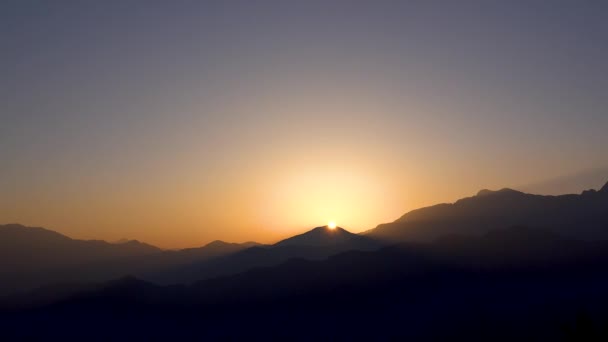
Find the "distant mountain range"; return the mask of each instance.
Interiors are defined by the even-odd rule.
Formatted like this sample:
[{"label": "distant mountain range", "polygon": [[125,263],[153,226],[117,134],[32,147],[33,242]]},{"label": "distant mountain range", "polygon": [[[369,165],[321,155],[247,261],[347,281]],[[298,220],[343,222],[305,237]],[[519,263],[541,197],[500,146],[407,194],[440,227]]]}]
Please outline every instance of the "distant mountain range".
[{"label": "distant mountain range", "polygon": [[371,238],[351,233],[344,229],[339,227],[331,229],[326,226],[321,226],[304,233],[278,242],[272,245],[259,245],[215,258],[178,267],[166,272],[158,272],[141,276],[141,278],[161,284],[190,283],[209,278],[234,274],[258,267],[265,267],[277,265],[293,258],[300,258],[310,260],[320,260],[344,251],[357,250],[374,250],[384,245],[384,244]]},{"label": "distant mountain range", "polygon": [[381,245],[370,238],[351,233],[341,228],[331,230],[326,227],[318,227],[306,233],[279,242],[273,245],[264,245],[253,242],[240,244],[214,241],[200,248],[191,248],[174,251],[164,251],[158,248],[132,240],[119,243],[109,243],[102,241],[74,240],[60,234],[41,228],[31,228],[13,224],[0,227],[0,258],[0,275],[4,281],[0,285],[0,294],[21,291],[60,282],[100,282],[128,275],[132,275],[162,284],[189,283],[216,276],[233,274],[257,267],[277,265],[291,258],[321,259],[340,252],[350,250],[368,250],[377,248]]},{"label": "distant mountain range", "polygon": [[119,243],[110,243],[99,240],[76,240],[43,228],[27,227],[16,224],[0,225],[0,294],[21,291],[58,282],[106,281],[110,279],[131,274],[143,275],[149,273],[155,273],[181,265],[193,263],[236,252],[259,244],[250,242],[243,244],[228,243],[220,241],[215,241],[199,248],[192,248],[175,251],[164,251],[159,248],[134,240],[130,240]]},{"label": "distant mountain range", "polygon": [[15,224],[0,226],[0,274],[3,280],[0,286],[0,294],[59,282],[72,281],[99,282],[128,275],[132,275],[161,284],[190,283],[212,277],[234,274],[253,268],[277,265],[292,258],[318,260],[349,250],[374,250],[383,246],[403,242],[421,242],[454,236],[479,235],[493,230],[519,226],[534,227],[566,237],[587,240],[608,240],[608,183],[598,191],[588,190],[579,195],[545,196],[527,194],[509,189],[494,191],[482,190],[475,196],[459,200],[452,204],[441,204],[411,211],[392,223],[384,224],[362,234],[353,234],[340,227],[333,230],[323,226],[281,241],[273,245],[263,245],[252,242],[239,244],[216,241],[202,247],[168,252],[132,239],[114,243],[96,240],[88,241],[71,239],[58,233],[41,228],[30,228]]},{"label": "distant mountain range", "polygon": [[[342,252],[323,260],[293,259],[275,266],[254,269],[234,275],[204,280],[190,285],[161,286],[132,277],[126,277],[101,284],[45,288],[23,295],[0,300],[0,327],[6,336],[21,336],[29,325],[36,324],[29,337],[44,336],[71,338],[85,337],[95,330],[97,338],[108,339],[118,334],[124,338],[209,338],[213,339],[258,337],[308,339],[324,336],[333,339],[374,339],[444,340],[459,337],[477,340],[562,340],[569,328],[575,341],[589,331],[578,332],[577,313],[599,318],[608,303],[608,273],[604,270],[608,259],[608,242],[576,241],[542,230],[522,226],[494,231],[477,237],[466,236],[441,239],[433,243],[395,245],[372,251],[354,251]],[[59,323],[66,319],[74,324],[68,330]],[[308,320],[315,320],[305,329],[299,329],[299,325]],[[355,326],[352,322],[365,322]]]},{"label": "distant mountain range", "polygon": [[171,251],[167,251],[133,240],[110,243],[96,240],[88,241],[71,239],[58,233],[41,228],[30,228],[15,224],[0,226],[0,275],[4,281],[0,284],[0,294],[18,291],[59,282],[100,282],[129,275],[162,284],[190,283],[213,277],[231,275],[257,267],[274,266],[293,258],[320,260],[335,254],[351,250],[370,251],[387,245],[405,242],[421,242],[462,235],[480,235],[493,230],[519,226],[534,227],[566,237],[590,240],[608,240],[608,183],[598,191],[588,190],[579,195],[545,196],[527,194],[509,189],[494,191],[482,190],[475,196],[459,200],[452,204],[441,204],[411,211],[392,223],[384,224],[362,234],[353,234],[340,227],[333,230],[323,226],[281,241],[273,245],[263,245],[252,242],[239,244],[216,241],[202,247]]},{"label": "distant mountain range", "polygon": [[40,228],[30,228],[15,224],[0,226],[0,287],[0,292],[25,288],[45,284],[48,280],[52,279],[51,275],[61,269],[67,269],[79,265],[155,254],[161,251],[156,247],[135,241],[122,244],[114,244],[98,240],[85,241],[71,239],[56,232]]},{"label": "distant mountain range", "polygon": [[[115,258],[150,254],[160,252],[159,248],[133,240],[128,241],[118,244],[114,244],[99,240],[75,240],[53,231],[36,227],[26,227],[16,224],[0,225],[0,269],[5,270],[16,267],[33,266],[43,269],[60,265],[76,264]],[[32,261],[25,265],[25,261]]]},{"label": "distant mountain range", "polygon": [[[44,336],[85,337],[89,331],[98,331],[100,337],[110,338],[117,333],[126,338],[163,337],[239,338],[262,336],[288,339],[295,330],[298,338],[393,338],[418,340],[422,336],[443,339],[454,334],[483,335],[485,340],[521,339],[522,334],[532,333],[536,340],[557,340],[567,331],[580,340],[577,312],[608,321],[602,310],[608,306],[608,271],[608,188],[608,183],[598,191],[588,190],[579,195],[546,196],[532,195],[509,189],[480,191],[473,197],[412,211],[392,223],[384,224],[362,234],[353,234],[342,228],[319,227],[270,245],[252,243],[238,244],[215,241],[203,247],[168,252],[136,241],[117,243],[75,240],[49,230],[12,225],[0,226],[0,295],[0,335],[23,337],[23,331],[30,331],[32,338]],[[59,319],[69,319],[77,327],[68,331],[57,324]],[[302,329],[296,324],[312,318],[318,322]],[[263,329],[273,322],[272,332]],[[353,322],[366,322],[351,329]],[[33,323],[38,330],[26,330]]]},{"label": "distant mountain range", "polygon": [[392,242],[403,241],[430,241],[446,235],[461,234],[481,234],[492,230],[521,225],[542,228],[564,236],[587,240],[608,239],[608,183],[598,191],[589,190],[577,195],[546,196],[529,194],[509,189],[504,189],[496,191],[482,190],[475,196],[458,200],[452,204],[440,204],[411,211],[392,223],[382,224],[364,235],[369,237]]},{"label": "distant mountain range", "polygon": [[279,242],[274,245],[275,247],[294,246],[326,247],[329,246],[339,246],[343,245],[351,249],[359,248],[366,249],[375,247],[378,244],[373,240],[371,238],[351,233],[341,227],[337,227],[333,229],[324,226],[315,228],[305,233],[288,238]]}]

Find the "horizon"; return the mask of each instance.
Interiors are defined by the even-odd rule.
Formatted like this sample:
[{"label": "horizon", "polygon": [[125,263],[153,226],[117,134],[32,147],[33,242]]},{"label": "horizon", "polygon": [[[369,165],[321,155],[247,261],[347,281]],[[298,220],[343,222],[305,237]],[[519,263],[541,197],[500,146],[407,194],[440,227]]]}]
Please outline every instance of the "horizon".
[{"label": "horizon", "polygon": [[0,17],[4,24],[1,93],[0,159],[4,161],[0,182],[0,221],[54,228],[72,238],[114,240],[133,237],[157,246],[194,247],[206,241],[275,241],[322,222],[335,221],[357,233],[396,219],[410,210],[469,196],[480,189],[512,188],[545,194],[580,191],[597,186],[608,173],[607,90],[608,84],[607,4],[570,2],[530,3],[526,1],[492,2],[408,2],[378,1],[345,5],[320,1],[294,2],[264,1],[150,3],[113,1],[94,3],[4,1]]},{"label": "horizon", "polygon": [[0,341],[45,340],[190,340],[549,341],[608,341],[608,1],[450,0],[397,1],[257,0],[164,0],[43,1],[5,0],[0,3],[2,53],[0,68]]},{"label": "horizon", "polygon": [[[71,239],[81,240],[85,241],[98,240],[104,241],[113,244],[119,244],[123,242],[135,241],[137,242],[151,245],[165,251],[204,247],[212,243],[217,242],[242,244],[255,243],[263,245],[274,245],[284,240],[322,228],[327,228],[328,231],[337,230],[341,230],[359,235],[375,228],[383,224],[390,223],[394,221],[381,222],[374,226],[356,233],[334,221],[331,221],[324,225],[310,227],[306,227],[289,235],[284,236],[274,240],[266,241],[249,240],[243,241],[228,241],[220,239],[212,239],[208,241],[191,245],[178,247],[172,247],[154,244],[135,237],[125,237],[115,240],[93,239],[80,239],[61,233],[61,229],[54,229],[50,227],[33,226],[15,222],[0,224],[0,226],[5,225],[15,225],[27,228],[41,228],[59,233]],[[485,191],[498,192],[504,190],[513,190],[528,194],[546,196],[561,196],[574,194],[579,195],[586,191],[590,190],[599,191],[608,186],[608,181],[598,187],[592,188],[587,188],[578,192],[568,192],[556,194],[547,194],[531,193],[513,188],[485,189],[480,189],[476,194],[458,199],[468,198],[478,196],[480,191]],[[438,204],[453,204],[457,201],[447,202],[436,203],[432,205],[413,209],[403,213],[400,217],[412,211],[431,207]],[[547,183],[540,183],[544,185]]]}]

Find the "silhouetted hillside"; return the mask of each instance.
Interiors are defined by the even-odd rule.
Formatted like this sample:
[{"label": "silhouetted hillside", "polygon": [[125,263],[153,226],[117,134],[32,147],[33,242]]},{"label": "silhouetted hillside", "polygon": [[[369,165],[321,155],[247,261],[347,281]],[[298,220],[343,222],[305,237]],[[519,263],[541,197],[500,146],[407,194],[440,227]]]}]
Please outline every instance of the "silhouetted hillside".
[{"label": "silhouetted hillside", "polygon": [[0,295],[60,283],[94,283],[131,275],[161,284],[191,283],[203,279],[224,275],[235,274],[256,267],[277,265],[291,258],[300,258],[318,260],[347,250],[368,250],[377,248],[381,245],[372,239],[351,233],[341,228],[331,230],[326,227],[318,227],[306,233],[269,246],[251,242],[240,244],[214,241],[202,247],[171,251],[166,251],[132,240],[119,243],[109,243],[102,241],[87,241],[75,240],[54,232],[40,228],[29,228],[17,225],[9,225],[0,230],[0,234],[3,238],[0,245],[7,246],[0,253],[3,258],[0,262],[0,273],[5,281],[0,286]]},{"label": "silhouetted hillside", "polygon": [[[483,190],[473,197],[410,212],[392,224],[382,225],[365,235],[357,235],[340,228],[319,227],[271,245],[233,244],[215,241],[203,247],[178,251],[157,251],[138,246],[151,253],[115,254],[121,257],[78,264],[50,272],[40,268],[25,268],[26,280],[57,284],[0,299],[0,338],[58,338],[85,339],[93,330],[99,339],[203,338],[210,339],[379,339],[440,340],[459,338],[478,340],[604,340],[608,335],[608,270],[607,208],[608,190],[608,184],[599,191],[585,191],[580,195],[538,196],[507,189],[496,191]],[[28,259],[27,252],[35,254],[38,248],[48,255],[59,246],[98,246],[101,242],[77,241],[47,230],[11,226],[4,231],[12,240],[11,250],[20,245],[23,265],[39,259],[42,265],[59,265],[68,257],[50,256],[47,261],[38,256]],[[133,244],[100,244],[106,248],[126,248]],[[71,329],[65,329],[64,321],[71,321]]]},{"label": "silhouetted hillside", "polygon": [[326,226],[322,226],[313,229],[305,233],[288,238],[277,243],[273,246],[279,247],[284,246],[305,246],[316,247],[337,246],[344,245],[347,249],[374,248],[379,244],[371,238],[351,233],[340,227],[338,227],[331,229]]},{"label": "silhouetted hillside", "polygon": [[121,257],[150,254],[160,252],[159,248],[133,240],[119,244],[114,244],[99,240],[76,240],[46,229],[26,227],[14,224],[0,226],[0,270],[18,269],[36,267],[40,269],[52,268],[58,265],[71,265]]},{"label": "silhouetted hillside", "polygon": [[[126,278],[78,291],[71,296],[37,309],[11,311],[0,314],[2,331],[7,336],[83,337],[95,330],[98,338],[117,336],[128,338],[243,338],[247,337],[297,339],[325,338],[334,339],[390,338],[421,340],[466,338],[478,340],[581,340],[583,336],[606,337],[608,295],[605,290],[608,285],[608,272],[604,267],[608,259],[608,243],[574,241],[543,230],[522,227],[513,227],[475,237],[452,237],[430,244],[406,244],[373,251],[349,251],[318,261],[293,259],[274,267],[259,268],[236,275],[202,281],[190,286],[161,287],[132,278]],[[64,329],[59,322],[66,319],[75,324],[73,329]],[[38,328],[32,331],[24,328],[33,324]]]},{"label": "silhouetted hillside", "polygon": [[273,245],[267,246],[257,246],[240,251],[217,258],[156,274],[144,278],[162,284],[189,283],[208,278],[239,273],[257,267],[274,266],[293,258],[298,258],[310,260],[320,260],[341,252],[355,250],[372,250],[382,247],[381,243],[371,238],[351,233],[342,228],[330,229],[324,226],[315,228],[305,233],[281,241]]},{"label": "silhouetted hillside", "polygon": [[45,283],[44,278],[56,271],[80,265],[117,259],[150,255],[159,253],[160,249],[150,245],[134,241],[122,244],[113,244],[97,240],[74,240],[55,232],[41,228],[32,228],[14,224],[0,226],[0,278],[4,281],[0,282],[0,292],[4,291],[21,289],[23,287],[41,285]]},{"label": "silhouetted hillside", "polygon": [[36,287],[68,282],[101,282],[131,274],[142,277],[229,254],[257,245],[252,242],[240,244],[215,241],[205,246],[174,251],[163,251],[156,247],[133,240],[116,243],[110,243],[98,240],[76,240],[46,229],[25,227],[17,224],[0,226],[0,294],[26,290]]},{"label": "silhouetted hillside", "polygon": [[491,230],[520,225],[545,228],[565,236],[590,240],[599,239],[608,240],[608,183],[600,191],[590,190],[578,195],[544,196],[527,194],[509,189],[504,189],[497,191],[481,190],[476,196],[459,200],[452,204],[442,204],[411,211],[392,223],[382,224],[365,234],[374,238],[395,241],[429,241],[445,235],[458,234],[480,234]]},{"label": "silhouetted hillside", "polygon": [[232,243],[216,240],[202,247],[184,249],[173,251],[165,251],[150,255],[118,259],[107,262],[102,262],[91,264],[64,272],[60,279],[70,279],[70,274],[79,274],[79,281],[97,281],[132,275],[140,278],[165,284],[181,283],[184,279],[180,278],[183,270],[190,270],[198,265],[207,263],[219,258],[236,253],[255,246],[264,246],[254,242],[240,243]]}]

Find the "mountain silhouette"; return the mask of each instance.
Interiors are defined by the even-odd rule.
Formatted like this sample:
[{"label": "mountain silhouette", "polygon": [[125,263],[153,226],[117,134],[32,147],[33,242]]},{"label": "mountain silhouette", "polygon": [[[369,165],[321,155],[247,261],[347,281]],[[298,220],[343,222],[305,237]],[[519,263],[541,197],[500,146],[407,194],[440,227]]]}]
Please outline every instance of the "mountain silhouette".
[{"label": "mountain silhouette", "polygon": [[[570,239],[542,229],[526,227],[513,227],[489,232],[478,236],[451,236],[432,243],[395,245],[372,251],[346,251],[322,260],[291,259],[276,266],[259,268],[233,275],[200,281],[188,286],[160,286],[132,277],[125,277],[106,283],[81,288],[72,294],[33,308],[0,310],[0,330],[9,336],[22,336],[26,330],[30,337],[83,337],[95,330],[98,338],[109,338],[113,336],[149,338],[167,337],[228,339],[257,336],[261,337],[310,339],[315,338],[443,340],[458,337],[476,340],[562,340],[570,335],[571,340],[581,340],[577,313],[582,311],[598,322],[606,318],[608,275],[604,266],[608,260],[608,243],[581,241]],[[58,323],[66,320],[77,323],[67,329]],[[301,325],[312,317],[317,321],[302,330]],[[354,328],[352,322],[366,322]],[[35,323],[37,329],[25,329]]]},{"label": "mountain silhouette", "polygon": [[[0,262],[7,263],[19,262],[25,259],[36,258],[39,267],[51,266],[56,263],[80,263],[127,256],[150,254],[160,252],[159,248],[134,240],[118,244],[114,244],[99,240],[75,240],[53,231],[37,227],[27,227],[17,224],[0,225],[0,252],[3,257]],[[2,264],[2,269],[9,265]]]},{"label": "mountain silhouette", "polygon": [[99,282],[132,274],[140,277],[195,263],[236,252],[259,244],[252,242],[241,244],[214,241],[202,247],[171,251],[164,251],[156,247],[134,240],[127,240],[120,243],[111,243],[99,240],[77,240],[47,229],[36,227],[26,227],[18,224],[0,225],[0,280],[0,294],[23,291],[36,287],[67,282]]},{"label": "mountain silhouette", "polygon": [[338,227],[331,229],[326,226],[320,226],[322,227],[317,227],[305,233],[288,238],[279,242],[274,245],[275,247],[288,246],[303,246],[320,247],[342,245],[346,245],[352,249],[377,246],[377,242],[368,237],[363,236],[351,233],[340,227]]},{"label": "mountain silhouette", "polygon": [[187,257],[200,256],[198,257],[208,258],[225,255],[256,246],[262,246],[264,245],[254,242],[236,243],[232,243],[226,242],[219,240],[215,240],[201,247],[183,249],[169,253],[164,254],[173,254],[176,256]]},{"label": "mountain silhouette", "polygon": [[[74,240],[55,232],[41,228],[30,228],[15,224],[0,226],[0,274],[3,280],[0,286],[0,295],[57,283],[74,282],[95,283],[129,275],[160,284],[191,283],[220,276],[229,276],[255,268],[275,266],[292,259],[321,260],[346,251],[370,251],[398,242],[457,241],[467,235],[483,236],[484,233],[517,226],[536,228],[568,238],[587,240],[608,240],[608,183],[598,191],[588,190],[579,195],[545,196],[526,194],[512,189],[482,190],[475,196],[459,200],[452,204],[442,204],[409,212],[393,223],[380,225],[364,234],[353,234],[342,228],[317,227],[305,233],[288,238],[273,245],[262,245],[251,242],[240,244],[215,241],[202,247],[171,251],[163,251],[155,247],[133,240],[118,244],[101,241]],[[444,249],[455,247],[447,244]]]},{"label": "mountain silhouette", "polygon": [[120,243],[109,243],[102,241],[91,241],[75,240],[55,232],[41,228],[31,228],[14,224],[0,227],[0,257],[0,273],[5,281],[0,286],[0,295],[7,294],[43,286],[52,288],[51,284],[64,283],[95,283],[130,275],[161,284],[189,283],[217,276],[236,274],[252,268],[277,265],[292,258],[319,260],[344,251],[353,250],[369,250],[378,248],[382,245],[371,238],[351,233],[339,227],[332,231],[326,227],[318,227],[306,233],[279,242],[273,245],[264,245],[253,242],[240,243],[230,243],[218,240],[209,243],[202,247],[166,251],[134,240],[127,240]]},{"label": "mountain silhouette", "polygon": [[354,250],[376,250],[384,244],[372,238],[351,233],[342,228],[329,229],[326,225],[314,228],[308,232],[285,239],[273,245],[259,245],[241,250],[234,253],[188,265],[152,275],[143,277],[147,280],[163,284],[190,283],[214,277],[231,275],[254,268],[274,266],[294,258],[312,260],[320,260],[342,252]]},{"label": "mountain silhouette", "polygon": [[22,226],[17,224],[0,225],[0,278],[4,281],[0,282],[0,293],[7,291],[18,290],[32,286],[39,286],[45,284],[49,275],[60,270],[87,264],[124,258],[145,256],[160,253],[160,249],[156,247],[136,241],[120,244],[114,244],[98,240],[75,240],[58,233],[43,228]]},{"label": "mountain silhouette", "polygon": [[[319,227],[270,245],[214,241],[202,247],[173,251],[162,251],[135,241],[119,244],[74,240],[49,230],[12,225],[4,226],[0,231],[3,259],[2,280],[13,286],[27,284],[22,293],[0,297],[0,339],[85,338],[94,330],[98,338],[150,339],[171,338],[242,339],[248,337],[267,337],[279,339],[383,339],[444,340],[458,337],[471,340],[589,340],[588,335],[603,341],[607,336],[608,276],[605,266],[608,262],[607,216],[608,184],[599,190],[588,190],[579,195],[545,196],[533,195],[510,189],[479,191],[475,196],[410,212],[398,220],[363,234],[353,234],[342,228]],[[313,316],[316,321],[302,329],[301,322],[307,322]],[[64,321],[73,322],[69,329],[65,329]],[[353,322],[365,322],[353,327]]]},{"label": "mountain silhouette", "polygon": [[200,247],[171,251],[165,251],[149,255],[123,258],[92,264],[83,265],[77,269],[72,269],[67,272],[71,273],[75,272],[80,275],[80,281],[98,281],[102,279],[109,279],[129,275],[133,275],[143,279],[159,282],[165,284],[170,284],[177,283],[181,281],[176,275],[181,273],[183,269],[191,269],[194,265],[198,265],[256,246],[264,246],[255,242],[237,243],[231,243],[217,240]]},{"label": "mountain silhouette", "polygon": [[544,196],[528,194],[510,189],[504,189],[496,191],[482,190],[472,197],[461,199],[452,204],[441,204],[411,211],[392,223],[382,224],[364,234],[372,238],[394,241],[428,241],[450,234],[479,234],[496,229],[518,226],[529,226],[547,229],[564,236],[590,240],[597,239],[608,239],[608,183],[598,191],[588,190],[579,195]]}]

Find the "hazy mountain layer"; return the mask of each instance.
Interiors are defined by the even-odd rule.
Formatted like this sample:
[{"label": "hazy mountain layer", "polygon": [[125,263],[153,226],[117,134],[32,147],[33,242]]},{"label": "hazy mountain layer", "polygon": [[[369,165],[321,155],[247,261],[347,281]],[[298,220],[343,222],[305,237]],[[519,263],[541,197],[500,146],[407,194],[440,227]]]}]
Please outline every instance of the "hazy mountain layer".
[{"label": "hazy mountain layer", "polygon": [[546,196],[528,194],[509,189],[503,189],[498,191],[482,190],[475,196],[459,200],[452,204],[441,204],[411,211],[392,223],[382,224],[372,230],[367,232],[366,236],[389,241],[430,241],[445,235],[458,234],[479,234],[496,229],[520,225],[544,228],[568,237],[590,240],[601,239],[608,240],[608,183],[598,191],[592,190],[586,191],[579,195]]},{"label": "hazy mountain layer", "polygon": [[[93,330],[96,337],[145,338],[244,338],[248,337],[298,339],[324,338],[337,339],[387,339],[440,340],[459,338],[483,340],[600,340],[607,336],[608,274],[604,266],[608,260],[608,244],[604,242],[588,242],[572,240],[544,230],[523,227],[495,231],[478,237],[452,237],[430,244],[405,244],[374,251],[357,251],[345,252],[321,261],[294,259],[275,267],[261,268],[235,275],[202,281],[190,286],[159,286],[132,278],[126,278],[99,285],[89,285],[71,289],[71,295],[48,296],[37,309],[14,309],[18,297],[4,301],[4,311],[0,311],[0,330],[6,337],[87,337]],[[66,319],[74,323],[69,330],[60,323]],[[44,294],[34,293],[27,297],[45,298]],[[25,329],[32,324],[37,325],[35,330]]]}]

